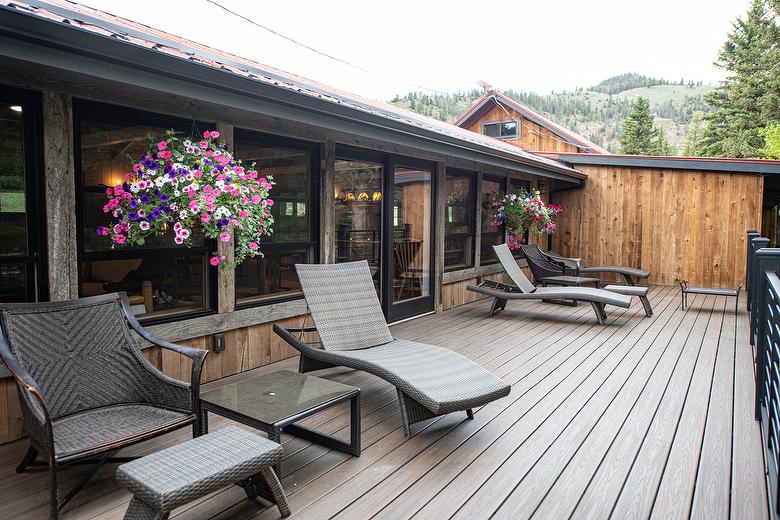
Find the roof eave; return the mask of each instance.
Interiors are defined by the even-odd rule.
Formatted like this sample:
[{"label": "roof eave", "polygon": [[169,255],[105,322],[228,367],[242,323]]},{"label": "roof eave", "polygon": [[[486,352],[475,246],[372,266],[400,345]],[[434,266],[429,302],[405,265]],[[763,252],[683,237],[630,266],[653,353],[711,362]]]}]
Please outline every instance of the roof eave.
[{"label": "roof eave", "polygon": [[[87,70],[74,64],[81,60],[96,60],[113,65],[98,75],[103,78],[133,84],[132,77],[121,78],[124,67],[190,84],[208,87],[305,111],[352,124],[438,144],[437,153],[447,153],[457,149],[477,156],[468,158],[502,167],[577,183],[588,176],[562,164],[558,166],[530,159],[413,125],[335,102],[296,92],[290,89],[246,77],[167,54],[153,49],[148,49],[114,38],[39,18],[34,15],[0,6],[0,35],[11,39],[0,47],[0,51],[11,57],[83,73]],[[66,53],[73,58],[74,63],[66,63],[61,60],[35,61],[41,54],[32,51],[31,46]],[[142,86],[162,88],[162,84]]]}]

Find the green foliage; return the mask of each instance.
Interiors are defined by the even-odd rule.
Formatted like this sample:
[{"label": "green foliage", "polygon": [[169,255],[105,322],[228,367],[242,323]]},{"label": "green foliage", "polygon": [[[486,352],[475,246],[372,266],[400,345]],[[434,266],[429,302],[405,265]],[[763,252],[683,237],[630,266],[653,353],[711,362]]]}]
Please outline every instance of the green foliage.
[{"label": "green foliage", "polygon": [[753,0],[747,15],[735,21],[719,54],[717,65],[727,71],[728,76],[715,90],[705,96],[705,101],[713,107],[714,111],[705,117],[707,125],[703,131],[702,148],[704,155],[744,158],[762,157],[764,148],[762,129],[780,122],[780,27],[777,22],[778,12],[778,2],[773,0]]},{"label": "green foliage", "polygon": [[627,73],[609,78],[590,88],[589,90],[604,93],[610,95],[616,94],[630,89],[655,86],[660,85],[668,85],[672,83],[670,81],[645,76],[634,73]]},{"label": "green foliage", "polygon": [[765,144],[762,153],[763,157],[770,159],[780,160],[780,124],[776,124],[763,130],[759,133],[765,138]]},{"label": "green foliage", "polygon": [[[670,132],[668,136],[669,142],[677,142],[682,148],[685,131],[696,113],[708,111],[708,107],[702,99],[702,94],[711,89],[691,82],[684,84],[666,84],[629,90],[613,95],[580,88],[574,91],[564,91],[543,95],[532,92],[507,90],[502,93],[563,126],[614,152],[619,148],[618,139],[621,129],[621,121],[626,118],[636,97],[640,95],[650,99],[651,108],[658,118],[666,119],[665,126]],[[440,120],[452,122],[470,107],[482,93],[480,89],[443,95],[433,95],[417,92],[395,97],[391,103]]]},{"label": "green foliage", "polygon": [[693,157],[703,156],[703,147],[702,138],[704,121],[702,113],[697,113],[694,117],[689,128],[686,138],[683,154],[684,156]]},{"label": "green foliage", "polygon": [[676,154],[676,150],[668,141],[665,130],[661,127],[655,127],[655,117],[651,111],[648,99],[643,97],[637,97],[628,116],[623,122],[620,137],[620,153],[630,155],[652,155],[667,156]]}]

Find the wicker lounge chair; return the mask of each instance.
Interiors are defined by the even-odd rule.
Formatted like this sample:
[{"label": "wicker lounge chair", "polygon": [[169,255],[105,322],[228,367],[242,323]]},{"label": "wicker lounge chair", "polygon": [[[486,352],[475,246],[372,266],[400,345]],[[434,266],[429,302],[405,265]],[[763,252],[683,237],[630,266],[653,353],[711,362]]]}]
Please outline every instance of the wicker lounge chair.
[{"label": "wicker lounge chair", "polygon": [[467,285],[468,290],[492,297],[493,301],[490,311],[490,316],[504,309],[508,300],[571,300],[589,302],[592,306],[600,324],[605,323],[607,315],[604,306],[608,304],[626,308],[630,307],[631,297],[600,289],[581,287],[536,287],[532,284],[521,270],[511,252],[506,244],[492,246],[505,271],[515,285],[506,284],[489,280],[478,280],[478,285]]},{"label": "wicker lounge chair", "polygon": [[606,273],[619,275],[624,284],[631,286],[636,285],[639,279],[645,279],[650,276],[650,272],[634,268],[622,266],[600,266],[584,267],[580,265],[580,259],[563,257],[552,252],[542,252],[537,245],[525,245],[521,247],[535,278],[539,279],[556,276],[578,276],[592,274]]},{"label": "wicker lounge chair", "polygon": [[[411,424],[455,411],[466,411],[469,418],[473,418],[472,409],[508,395],[510,391],[510,385],[472,361],[448,349],[392,337],[386,322],[373,285],[368,264],[364,261],[324,265],[297,265],[296,269],[315,328],[286,329],[274,324],[275,332],[301,353],[299,369],[303,372],[339,366],[366,371],[396,386],[405,436],[411,436]],[[322,344],[321,348],[306,344],[294,332],[318,332]]]},{"label": "wicker lounge chair", "polygon": [[[21,473],[30,465],[48,465],[50,478],[50,518],[57,518],[60,510],[105,462],[127,462],[127,458],[109,458],[117,450],[186,426],[193,426],[193,435],[197,434],[197,417],[200,373],[207,351],[177,345],[155,338],[142,328],[132,313],[125,293],[113,293],[66,302],[0,305],[0,356],[15,377],[30,448],[16,471]],[[192,358],[192,384],[175,380],[162,373],[146,359],[131,336],[131,328],[149,342]],[[63,463],[98,462],[62,500],[58,499],[57,470]],[[39,453],[46,462],[35,462]]]}]

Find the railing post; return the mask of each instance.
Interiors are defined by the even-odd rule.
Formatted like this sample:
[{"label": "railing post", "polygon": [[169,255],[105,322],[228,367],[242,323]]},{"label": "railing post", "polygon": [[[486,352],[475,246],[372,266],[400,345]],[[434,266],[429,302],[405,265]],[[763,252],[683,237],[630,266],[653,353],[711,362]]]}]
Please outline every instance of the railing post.
[{"label": "railing post", "polygon": [[758,299],[764,296],[764,271],[758,265],[759,262],[757,252],[761,249],[766,249],[770,241],[764,237],[758,237],[751,240],[751,245],[753,252],[752,259],[750,268],[751,274],[750,282],[751,286],[750,291],[750,307],[751,311],[750,316],[750,345],[757,345],[756,340],[758,333],[758,326],[760,317],[764,311],[763,307],[758,304]]},{"label": "railing post", "polygon": [[[772,272],[776,273],[780,272],[780,248],[762,248],[755,251],[754,266],[753,309],[751,313],[751,328],[755,322],[756,343],[755,370],[755,419],[760,421],[765,369],[766,349],[771,347],[767,343],[767,334],[772,331],[767,330],[767,297],[768,285],[766,281],[766,272]],[[754,244],[761,239],[753,239]],[[767,244],[769,239],[763,239]]]},{"label": "railing post", "polygon": [[751,276],[752,271],[751,266],[753,254],[752,243],[752,239],[759,237],[760,235],[757,231],[752,229],[747,231],[746,252],[745,284],[746,295],[747,299],[747,308],[750,312]]}]

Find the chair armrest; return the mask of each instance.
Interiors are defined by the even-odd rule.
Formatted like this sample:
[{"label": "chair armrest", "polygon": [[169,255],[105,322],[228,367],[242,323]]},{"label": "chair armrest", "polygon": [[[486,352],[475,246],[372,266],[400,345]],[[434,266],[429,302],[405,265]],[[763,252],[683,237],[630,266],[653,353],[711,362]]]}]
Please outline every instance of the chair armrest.
[{"label": "chair armrest", "polygon": [[156,337],[147,331],[138,321],[133,314],[130,308],[126,293],[120,293],[122,306],[125,316],[132,329],[145,340],[154,345],[170,350],[187,357],[192,360],[191,379],[189,384],[177,380],[168,376],[149,363],[150,367],[154,368],[155,375],[166,383],[175,382],[186,386],[190,388],[192,412],[198,413],[199,409],[199,393],[201,374],[202,370],[208,351],[174,343]]},{"label": "chair armrest", "polygon": [[15,379],[19,390],[27,434],[34,440],[37,447],[43,449],[51,453],[53,449],[53,432],[50,412],[45,399],[37,384],[31,376],[13,354],[1,329],[0,331],[0,356]]}]

